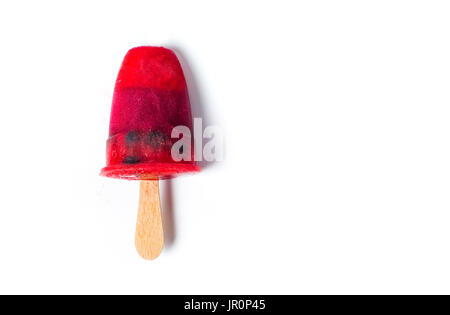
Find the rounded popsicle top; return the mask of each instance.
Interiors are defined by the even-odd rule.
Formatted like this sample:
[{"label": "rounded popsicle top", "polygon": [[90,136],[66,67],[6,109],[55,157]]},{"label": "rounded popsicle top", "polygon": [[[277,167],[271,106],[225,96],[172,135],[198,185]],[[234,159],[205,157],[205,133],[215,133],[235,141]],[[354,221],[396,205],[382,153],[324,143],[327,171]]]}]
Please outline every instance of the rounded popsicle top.
[{"label": "rounded popsicle top", "polygon": [[140,46],[130,49],[127,53],[123,61],[116,83],[116,89],[131,87],[138,88],[156,88],[166,90],[181,91],[186,89],[186,84],[182,69],[176,55],[171,50],[161,47]]}]

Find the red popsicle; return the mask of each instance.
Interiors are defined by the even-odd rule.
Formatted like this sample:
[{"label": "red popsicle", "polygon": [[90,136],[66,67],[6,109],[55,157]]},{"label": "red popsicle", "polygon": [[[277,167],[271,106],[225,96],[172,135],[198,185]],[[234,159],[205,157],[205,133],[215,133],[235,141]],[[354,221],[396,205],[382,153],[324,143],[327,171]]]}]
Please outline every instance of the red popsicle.
[{"label": "red popsicle", "polygon": [[126,54],[117,78],[112,105],[109,136],[107,143],[107,166],[102,169],[101,175],[114,178],[142,180],[165,178],[170,178],[182,173],[200,171],[199,167],[195,165],[193,155],[190,161],[173,161],[171,154],[172,145],[179,139],[171,139],[171,133],[173,128],[180,125],[188,127],[192,134],[192,121],[190,105],[185,79],[179,62],[175,54],[171,50],[161,47],[147,47],[135,47]]},{"label": "red popsicle", "polygon": [[[163,246],[163,236],[159,197],[158,179],[168,179],[183,173],[200,171],[200,167],[196,166],[192,152],[190,161],[176,161],[171,157],[172,146],[178,139],[171,137],[172,129],[177,126],[186,126],[192,134],[192,121],[190,105],[186,83],[181,66],[176,56],[171,50],[161,47],[142,46],[129,50],[124,59],[116,81],[112,105],[109,134],[107,142],[107,166],[101,170],[101,175],[120,179],[141,180],[141,187],[138,218],[136,233],[136,247],[140,255],[146,259],[155,259],[161,251]],[[191,149],[193,144],[191,139]]]}]

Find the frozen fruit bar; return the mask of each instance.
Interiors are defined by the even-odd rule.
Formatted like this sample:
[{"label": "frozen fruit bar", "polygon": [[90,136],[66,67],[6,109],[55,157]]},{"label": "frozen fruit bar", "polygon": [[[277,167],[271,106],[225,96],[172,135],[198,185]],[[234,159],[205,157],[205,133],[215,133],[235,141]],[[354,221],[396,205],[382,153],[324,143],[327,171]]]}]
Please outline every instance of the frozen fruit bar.
[{"label": "frozen fruit bar", "polygon": [[180,125],[185,126],[190,129],[192,134],[192,121],[190,105],[186,83],[181,66],[176,56],[171,50],[161,47],[142,46],[129,50],[124,59],[116,81],[113,98],[110,122],[109,137],[107,141],[107,166],[100,171],[103,176],[125,179],[146,180],[170,178],[183,173],[200,171],[199,167],[195,165],[193,157],[188,161],[174,161],[171,154],[172,144],[179,140],[170,136],[173,128]]}]

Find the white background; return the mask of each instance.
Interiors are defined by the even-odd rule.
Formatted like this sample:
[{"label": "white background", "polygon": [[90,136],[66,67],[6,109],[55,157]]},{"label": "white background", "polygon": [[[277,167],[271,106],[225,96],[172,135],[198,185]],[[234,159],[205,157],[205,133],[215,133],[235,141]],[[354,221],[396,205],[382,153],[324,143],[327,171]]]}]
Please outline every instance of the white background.
[{"label": "white background", "polygon": [[[276,294],[281,293],[450,293],[450,4],[446,1],[285,1],[268,3],[260,1],[141,1],[82,1],[72,2],[29,1],[0,3],[0,132],[1,136],[0,253],[0,293]],[[202,115],[208,125],[219,125],[225,135],[225,161],[209,164],[201,174],[183,177],[161,185],[167,243],[162,255],[154,262],[143,261],[133,249],[139,183],[102,178],[97,175],[104,164],[112,93],[118,69],[127,50],[137,45],[161,45],[177,50],[186,73],[194,112]],[[169,184],[173,201],[168,202]]]}]

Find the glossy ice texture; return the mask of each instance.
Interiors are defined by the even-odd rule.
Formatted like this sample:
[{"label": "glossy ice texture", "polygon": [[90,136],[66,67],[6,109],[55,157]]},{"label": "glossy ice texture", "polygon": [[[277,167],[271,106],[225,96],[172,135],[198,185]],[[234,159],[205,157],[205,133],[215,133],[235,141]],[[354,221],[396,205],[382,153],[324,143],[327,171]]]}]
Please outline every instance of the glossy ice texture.
[{"label": "glossy ice texture", "polygon": [[172,144],[179,139],[171,139],[172,128],[181,125],[188,127],[192,131],[192,120],[189,99],[185,79],[179,62],[175,54],[171,50],[160,47],[147,47],[135,47],[126,54],[117,78],[114,93],[111,114],[109,136],[107,143],[107,166],[102,169],[101,175],[111,177],[126,179],[150,179],[169,178],[185,172],[196,172],[201,169],[194,164],[193,160],[176,162],[172,159],[171,152]]}]

